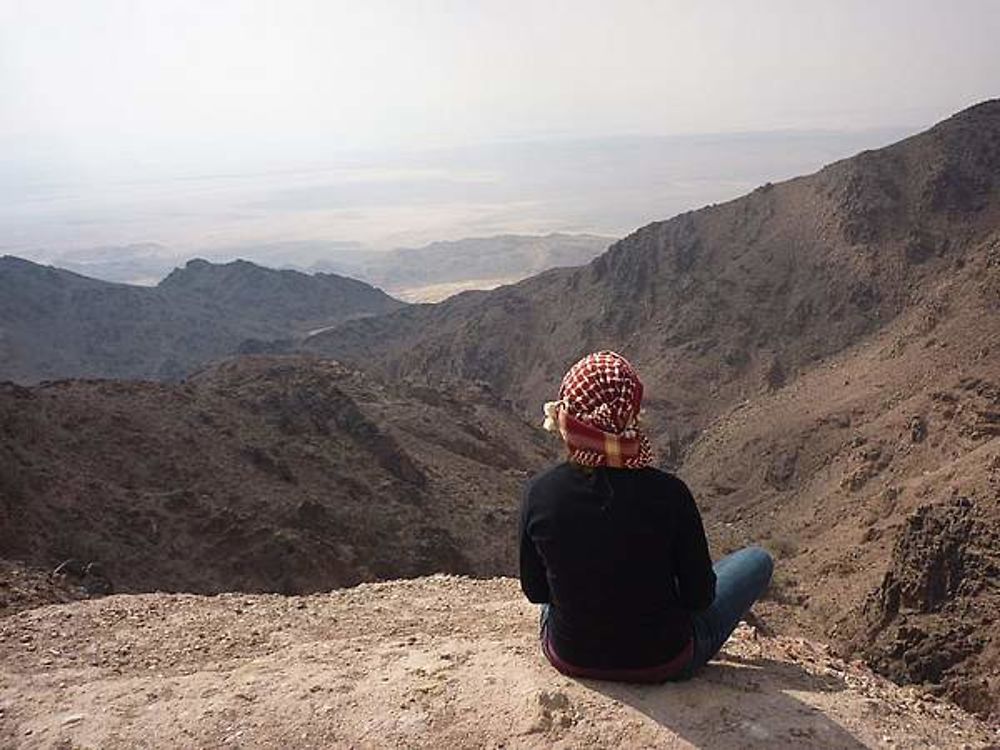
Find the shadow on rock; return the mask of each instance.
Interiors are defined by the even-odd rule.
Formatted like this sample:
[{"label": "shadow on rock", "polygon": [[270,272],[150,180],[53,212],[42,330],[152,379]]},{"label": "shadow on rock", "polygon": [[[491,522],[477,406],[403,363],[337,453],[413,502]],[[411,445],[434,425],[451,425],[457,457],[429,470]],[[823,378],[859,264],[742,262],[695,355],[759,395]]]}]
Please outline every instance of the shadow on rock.
[{"label": "shadow on rock", "polygon": [[[750,748],[830,748],[861,749],[867,747],[844,727],[834,721],[817,706],[826,703],[824,695],[847,689],[844,680],[836,676],[813,674],[795,664],[763,658],[744,658],[727,656],[724,661],[712,662],[690,681],[660,685],[640,685],[582,680],[582,684],[594,691],[614,699],[644,714],[694,746],[722,750]],[[796,697],[797,693],[814,700],[810,702]]]}]

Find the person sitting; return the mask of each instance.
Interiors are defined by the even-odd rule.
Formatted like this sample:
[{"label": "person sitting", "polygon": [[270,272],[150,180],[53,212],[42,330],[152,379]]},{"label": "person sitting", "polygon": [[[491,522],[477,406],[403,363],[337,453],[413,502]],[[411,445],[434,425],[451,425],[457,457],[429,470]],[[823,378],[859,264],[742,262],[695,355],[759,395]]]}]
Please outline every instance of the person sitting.
[{"label": "person sitting", "polygon": [[543,652],[555,669],[570,676],[633,682],[656,682],[689,678],[713,657],[768,585],[774,568],[770,555],[758,546],[740,550],[712,565],[702,520],[690,490],[680,478],[654,467],[652,449],[638,422],[644,387],[630,362],[615,352],[601,351],[586,356],[571,367],[562,380],[557,401],[545,404],[546,428],[561,434],[569,459],[532,478],[525,489],[520,516],[520,582],[528,601],[541,604],[540,635]]}]

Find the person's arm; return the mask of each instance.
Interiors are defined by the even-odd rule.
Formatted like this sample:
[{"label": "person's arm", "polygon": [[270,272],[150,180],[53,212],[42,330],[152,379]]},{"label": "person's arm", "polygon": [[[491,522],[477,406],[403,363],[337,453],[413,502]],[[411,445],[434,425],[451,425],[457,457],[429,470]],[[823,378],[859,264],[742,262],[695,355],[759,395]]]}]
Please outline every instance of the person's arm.
[{"label": "person's arm", "polygon": [[675,503],[677,523],[672,548],[674,556],[673,562],[682,606],[691,611],[701,611],[710,606],[715,599],[716,578],[712,565],[702,520],[693,497],[685,484],[676,478],[679,490]]},{"label": "person's arm", "polygon": [[550,602],[550,593],[544,564],[530,536],[528,527],[529,513],[529,491],[526,489],[522,501],[519,527],[520,543],[519,562],[521,587],[528,600],[533,603],[543,604]]}]

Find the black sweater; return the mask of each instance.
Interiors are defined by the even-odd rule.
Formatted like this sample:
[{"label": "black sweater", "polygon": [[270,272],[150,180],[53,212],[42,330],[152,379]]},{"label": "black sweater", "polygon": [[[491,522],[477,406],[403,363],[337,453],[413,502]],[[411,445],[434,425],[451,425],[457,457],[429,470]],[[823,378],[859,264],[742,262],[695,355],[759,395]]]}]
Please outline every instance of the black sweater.
[{"label": "black sweater", "polygon": [[691,637],[690,612],[707,608],[715,597],[715,580],[701,518],[688,487],[677,477],[652,468],[636,470],[601,468],[588,472],[564,462],[530,480],[522,502],[520,529],[520,573],[522,589],[531,602],[550,603],[549,628],[552,646],[560,658],[576,666],[606,669],[639,668],[664,664],[684,648]]}]

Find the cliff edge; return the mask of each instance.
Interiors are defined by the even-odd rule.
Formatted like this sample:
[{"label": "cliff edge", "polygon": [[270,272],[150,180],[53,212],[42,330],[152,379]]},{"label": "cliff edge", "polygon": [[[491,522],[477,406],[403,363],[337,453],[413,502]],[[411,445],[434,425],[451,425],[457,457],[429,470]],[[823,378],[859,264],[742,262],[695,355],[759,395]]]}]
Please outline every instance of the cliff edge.
[{"label": "cliff edge", "polygon": [[537,647],[535,608],[523,600],[515,580],[434,576],[305,596],[226,594],[212,597],[156,594],[121,596],[37,608],[0,619],[0,746],[32,748],[233,747],[469,747],[852,748],[875,747],[993,747],[1000,739],[997,729],[911,688],[899,688],[860,665],[835,659],[824,647],[799,639],[768,636],[742,625],[718,659],[691,683],[639,686],[567,679],[548,667]]}]

